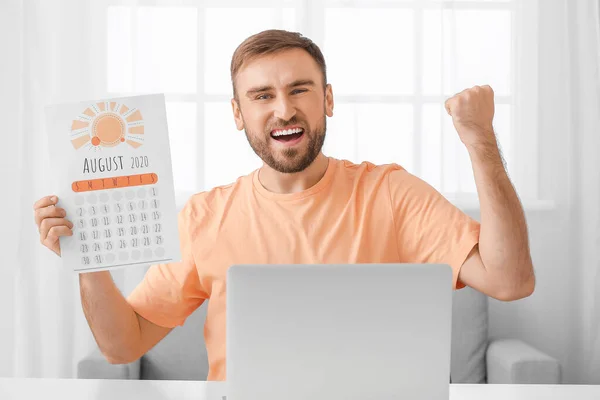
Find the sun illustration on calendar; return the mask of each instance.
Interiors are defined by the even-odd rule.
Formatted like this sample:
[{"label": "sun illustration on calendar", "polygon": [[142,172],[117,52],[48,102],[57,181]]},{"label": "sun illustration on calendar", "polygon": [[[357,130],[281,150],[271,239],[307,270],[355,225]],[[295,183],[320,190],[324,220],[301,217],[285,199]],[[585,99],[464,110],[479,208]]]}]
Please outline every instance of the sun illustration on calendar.
[{"label": "sun illustration on calendar", "polygon": [[106,101],[93,104],[84,110],[77,118],[72,121],[70,135],[70,139],[72,144],[75,149],[86,149],[92,151],[100,151],[104,148],[114,147],[122,144],[126,144],[134,148],[140,147],[144,142],[144,122],[141,111],[136,108],[130,108],[126,105],[115,101]]}]

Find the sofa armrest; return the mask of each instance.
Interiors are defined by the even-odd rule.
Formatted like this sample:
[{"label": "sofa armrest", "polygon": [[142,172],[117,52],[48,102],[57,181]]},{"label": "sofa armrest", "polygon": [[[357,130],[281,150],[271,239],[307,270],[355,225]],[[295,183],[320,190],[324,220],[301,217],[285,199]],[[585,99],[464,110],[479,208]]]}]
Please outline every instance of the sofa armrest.
[{"label": "sofa armrest", "polygon": [[561,366],[557,360],[546,354],[519,340],[507,339],[491,341],[488,347],[486,356],[487,372],[487,383],[494,384],[561,384]]},{"label": "sofa armrest", "polygon": [[140,359],[128,364],[110,364],[97,348],[77,363],[77,379],[140,379]]}]

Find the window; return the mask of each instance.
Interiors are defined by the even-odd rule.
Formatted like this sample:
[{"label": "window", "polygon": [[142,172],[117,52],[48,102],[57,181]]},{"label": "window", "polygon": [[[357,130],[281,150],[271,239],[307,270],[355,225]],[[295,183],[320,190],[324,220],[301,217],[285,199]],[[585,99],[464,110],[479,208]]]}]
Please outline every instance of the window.
[{"label": "window", "polygon": [[[527,149],[517,149],[514,138],[525,126],[532,127],[531,119],[523,121],[525,112],[515,113],[515,106],[523,104],[515,87],[532,76],[524,72],[535,55],[516,40],[522,21],[532,15],[523,13],[523,7],[510,0],[360,0],[324,0],[244,1],[137,1],[135,7],[108,0],[106,8],[106,91],[112,96],[157,92],[166,93],[175,186],[178,191],[197,191],[228,183],[260,166],[261,162],[248,145],[245,134],[236,130],[230,107],[231,87],[228,67],[235,47],[249,35],[268,28],[279,28],[303,32],[321,47],[328,63],[328,78],[333,87],[336,105],[333,118],[328,120],[328,132],[324,148],[325,154],[357,162],[397,163],[426,180],[450,198],[475,198],[476,190],[469,158],[443,107],[444,101],[453,94],[473,85],[490,84],[496,92],[496,114],[494,123],[504,156],[522,197],[535,198],[537,193],[537,164],[535,134],[531,133],[525,141]],[[535,101],[535,88],[529,82],[528,107]]]}]

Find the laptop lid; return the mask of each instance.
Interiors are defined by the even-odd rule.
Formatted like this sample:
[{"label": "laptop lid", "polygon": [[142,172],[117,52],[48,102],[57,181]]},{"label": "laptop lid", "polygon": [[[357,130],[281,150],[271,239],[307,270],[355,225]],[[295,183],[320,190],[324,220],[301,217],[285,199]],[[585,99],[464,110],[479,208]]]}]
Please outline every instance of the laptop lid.
[{"label": "laptop lid", "polygon": [[447,400],[449,395],[452,295],[452,272],[450,266],[443,264],[376,264],[312,265],[234,265],[227,272],[227,400],[385,399]]}]

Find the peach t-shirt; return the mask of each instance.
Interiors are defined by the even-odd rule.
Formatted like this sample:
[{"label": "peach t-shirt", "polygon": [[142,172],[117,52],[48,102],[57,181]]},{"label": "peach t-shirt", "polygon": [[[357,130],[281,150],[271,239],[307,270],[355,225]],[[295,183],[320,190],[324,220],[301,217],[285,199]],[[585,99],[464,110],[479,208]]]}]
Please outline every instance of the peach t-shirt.
[{"label": "peach t-shirt", "polygon": [[330,162],[323,178],[314,186],[304,191],[291,194],[278,194],[267,191],[259,182],[257,171],[240,178],[234,183],[193,195],[179,214],[179,227],[183,260],[179,262],[151,266],[144,278],[128,297],[128,301],[139,315],[160,326],[173,327],[183,324],[188,316],[205,301],[209,299],[204,333],[209,363],[208,380],[226,380],[226,329],[225,331],[226,270],[233,264],[348,263],[447,263],[453,268],[453,289],[465,287],[457,278],[460,267],[479,238],[479,224],[454,206],[429,185],[396,164],[380,165],[364,162],[360,164],[329,158]]}]

